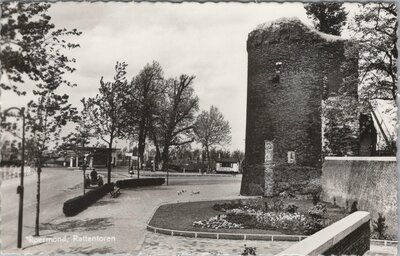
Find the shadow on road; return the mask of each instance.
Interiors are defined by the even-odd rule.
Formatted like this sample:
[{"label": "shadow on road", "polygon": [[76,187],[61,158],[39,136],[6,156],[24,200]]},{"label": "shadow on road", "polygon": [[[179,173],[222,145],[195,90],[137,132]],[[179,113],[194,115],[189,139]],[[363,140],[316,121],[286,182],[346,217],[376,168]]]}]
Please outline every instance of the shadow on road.
[{"label": "shadow on road", "polygon": [[70,250],[64,251],[66,250],[58,250],[57,249],[56,254],[81,254],[88,255],[97,254],[101,254],[116,253],[114,249],[108,246],[94,248],[90,246],[86,246],[88,247],[71,247]]},{"label": "shadow on road", "polygon": [[108,229],[106,228],[114,225],[110,218],[97,218],[95,219],[79,220],[75,220],[67,221],[55,224],[51,223],[43,223],[40,225],[40,229],[43,230],[55,230],[63,232],[84,231],[90,231],[103,230]]}]

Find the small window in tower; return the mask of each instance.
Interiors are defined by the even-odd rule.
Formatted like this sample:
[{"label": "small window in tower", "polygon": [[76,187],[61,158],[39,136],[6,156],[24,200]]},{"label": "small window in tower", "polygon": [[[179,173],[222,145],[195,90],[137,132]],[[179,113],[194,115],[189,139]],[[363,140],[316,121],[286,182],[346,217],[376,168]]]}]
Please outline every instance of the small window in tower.
[{"label": "small window in tower", "polygon": [[276,73],[279,74],[280,74],[281,71],[279,70],[281,70],[282,62],[276,62],[275,67]]},{"label": "small window in tower", "polygon": [[279,75],[275,75],[272,79],[273,84],[278,84],[280,81],[280,76]]},{"label": "small window in tower", "polygon": [[275,74],[272,78],[272,83],[275,85],[280,83],[280,76],[281,72],[282,62],[276,62],[275,65]]}]

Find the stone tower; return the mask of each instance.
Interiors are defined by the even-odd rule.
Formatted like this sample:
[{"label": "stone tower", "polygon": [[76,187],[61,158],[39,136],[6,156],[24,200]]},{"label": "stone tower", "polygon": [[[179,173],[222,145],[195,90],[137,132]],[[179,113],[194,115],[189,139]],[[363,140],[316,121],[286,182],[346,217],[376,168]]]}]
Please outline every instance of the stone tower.
[{"label": "stone tower", "polygon": [[[311,194],[318,186],[323,155],[323,144],[327,144],[324,139],[324,124],[330,121],[323,118],[324,109],[329,107],[324,102],[341,102],[343,96],[351,101],[357,100],[357,55],[352,43],[340,37],[324,34],[304,24],[298,18],[283,18],[270,23],[260,25],[248,35],[247,45],[248,57],[247,116],[246,122],[245,163],[241,187],[241,195],[254,195],[273,196],[285,191],[297,194]],[[353,140],[350,145],[357,145],[358,137],[358,111],[342,109],[343,113],[350,117],[349,125],[354,128],[349,137]],[[351,154],[357,154],[357,146],[353,146],[346,150]],[[332,141],[328,146],[333,147]]]}]

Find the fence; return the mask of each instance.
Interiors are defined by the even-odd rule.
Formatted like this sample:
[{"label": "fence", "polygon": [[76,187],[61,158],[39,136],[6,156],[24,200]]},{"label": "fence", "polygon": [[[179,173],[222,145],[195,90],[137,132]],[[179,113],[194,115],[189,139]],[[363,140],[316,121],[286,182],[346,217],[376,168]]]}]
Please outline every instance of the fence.
[{"label": "fence", "polygon": [[[2,166],[4,167],[0,167],[0,179],[2,180],[6,180],[15,178],[19,178],[21,173],[21,167],[15,166]],[[24,169],[24,176],[28,176],[34,173],[31,168],[32,167],[26,166],[25,166]]]}]

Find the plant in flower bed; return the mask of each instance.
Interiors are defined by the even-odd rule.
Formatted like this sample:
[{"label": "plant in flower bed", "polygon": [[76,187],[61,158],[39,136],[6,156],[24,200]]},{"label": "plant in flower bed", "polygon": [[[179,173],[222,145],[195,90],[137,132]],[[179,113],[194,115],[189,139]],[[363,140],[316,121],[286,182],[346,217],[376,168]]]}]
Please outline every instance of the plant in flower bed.
[{"label": "plant in flower bed", "polygon": [[310,235],[315,233],[324,228],[326,225],[327,208],[326,205],[319,202],[308,210],[309,218],[306,224],[306,226],[304,232],[306,235]]},{"label": "plant in flower bed", "polygon": [[232,209],[239,208],[243,206],[242,201],[238,200],[240,201],[235,202],[231,202],[219,204],[214,204],[212,207],[214,210],[224,212],[227,210]]},{"label": "plant in flower bed", "polygon": [[284,207],[284,211],[290,213],[295,213],[297,211],[298,207],[294,204],[288,204],[288,205]]},{"label": "plant in flower bed", "polygon": [[243,228],[243,225],[230,222],[226,220],[226,215],[217,215],[219,216],[212,217],[207,220],[193,222],[193,226],[196,227],[206,228],[221,229],[238,229]]},{"label": "plant in flower bed", "polygon": [[305,225],[307,218],[305,215],[299,213],[277,212],[265,212],[260,210],[248,209],[234,209],[227,211],[226,219],[231,222],[236,223],[240,223],[246,228],[252,229],[253,228],[259,229],[274,230],[280,230],[284,231],[286,230],[301,231],[305,229]]}]

